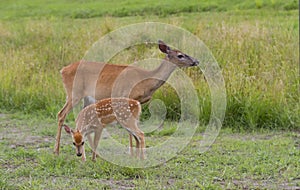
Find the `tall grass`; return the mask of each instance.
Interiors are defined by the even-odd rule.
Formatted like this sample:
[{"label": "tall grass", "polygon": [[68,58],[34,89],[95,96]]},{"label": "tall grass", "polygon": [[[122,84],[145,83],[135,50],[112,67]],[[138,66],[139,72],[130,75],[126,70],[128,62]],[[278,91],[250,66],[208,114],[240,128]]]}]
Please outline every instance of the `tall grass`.
[{"label": "tall grass", "polygon": [[[104,34],[126,24],[144,21],[157,21],[169,23],[185,28],[199,37],[211,50],[221,67],[226,82],[227,96],[228,101],[225,121],[225,125],[241,129],[272,128],[291,129],[300,128],[299,113],[299,34],[298,11],[270,11],[266,10],[255,10],[215,13],[191,13],[170,17],[126,17],[122,18],[104,17],[92,19],[84,19],[80,20],[55,17],[34,19],[0,20],[0,57],[1,61],[0,82],[0,109],[4,111],[20,111],[27,113],[43,114],[55,118],[57,113],[64,103],[65,95],[59,71],[65,65],[81,59],[87,49]],[[199,95],[201,115],[199,119],[204,122],[208,121],[210,114],[210,97],[209,90],[203,75],[199,74],[199,69],[186,69],[185,71],[193,80]],[[154,96],[161,99],[166,103],[168,110],[167,119],[180,119],[180,105],[176,103],[177,97],[170,87],[165,86],[157,92]],[[131,63],[144,53],[148,52],[147,48],[140,47],[132,50],[131,54],[121,54],[114,60]],[[148,50],[159,52],[156,48]],[[282,6],[287,5],[280,1]],[[164,95],[168,92],[168,96]]]},{"label": "tall grass", "polygon": [[217,58],[222,65],[226,80],[228,100],[227,114],[226,121],[227,125],[234,123],[244,127],[251,128],[263,127],[270,128],[276,127],[291,128],[299,125],[299,120],[297,115],[299,115],[299,72],[299,36],[296,32],[298,31],[299,27],[296,20],[286,15],[279,17],[265,19],[258,17],[254,20],[248,20],[245,14],[245,20],[235,25],[229,23],[223,22],[216,27],[212,36],[202,39],[211,39],[214,43],[212,48]]}]

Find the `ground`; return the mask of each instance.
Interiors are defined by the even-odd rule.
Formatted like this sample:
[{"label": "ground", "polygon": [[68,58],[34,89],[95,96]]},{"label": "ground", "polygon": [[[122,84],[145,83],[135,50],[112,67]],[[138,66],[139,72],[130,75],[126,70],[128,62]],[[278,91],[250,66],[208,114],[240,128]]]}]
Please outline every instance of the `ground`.
[{"label": "ground", "polygon": [[[300,189],[300,166],[299,162],[300,154],[300,131],[272,131],[250,132],[233,132],[228,129],[223,129],[214,143],[209,150],[203,153],[199,153],[200,142],[203,133],[199,128],[190,143],[174,158],[158,166],[140,169],[121,167],[99,158],[96,162],[92,162],[90,150],[87,150],[87,163],[82,163],[73,150],[71,140],[67,135],[63,134],[61,152],[59,156],[53,156],[53,148],[55,141],[56,124],[54,120],[30,116],[20,116],[16,114],[0,114],[0,140],[0,162],[1,166],[0,183],[1,189],[77,189],[89,187],[94,188],[121,189],[137,189],[144,187],[151,189],[160,189],[164,188],[171,189],[191,189],[195,188],[230,189]],[[154,133],[145,136],[149,147],[158,139],[167,138],[168,133]]]}]

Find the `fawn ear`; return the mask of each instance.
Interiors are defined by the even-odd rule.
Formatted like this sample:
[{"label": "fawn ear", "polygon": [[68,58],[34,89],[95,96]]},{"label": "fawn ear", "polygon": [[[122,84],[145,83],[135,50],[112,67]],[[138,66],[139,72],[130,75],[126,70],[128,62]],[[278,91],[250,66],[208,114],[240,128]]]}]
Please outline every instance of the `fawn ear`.
[{"label": "fawn ear", "polygon": [[163,53],[168,54],[170,50],[170,47],[163,42],[164,41],[159,40],[158,42],[159,46],[159,48]]},{"label": "fawn ear", "polygon": [[73,133],[72,129],[68,126],[64,124],[63,126],[66,132],[69,134]]}]

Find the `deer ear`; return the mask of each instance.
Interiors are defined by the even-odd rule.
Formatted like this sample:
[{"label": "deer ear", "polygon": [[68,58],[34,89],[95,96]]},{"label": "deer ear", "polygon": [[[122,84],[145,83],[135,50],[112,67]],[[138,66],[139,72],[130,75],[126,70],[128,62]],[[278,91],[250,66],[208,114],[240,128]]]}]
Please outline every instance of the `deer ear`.
[{"label": "deer ear", "polygon": [[170,50],[170,47],[163,42],[164,41],[159,40],[158,42],[159,46],[159,48],[163,53],[168,54]]},{"label": "deer ear", "polygon": [[67,133],[69,134],[73,133],[72,129],[68,126],[67,125],[63,125],[64,128]]}]

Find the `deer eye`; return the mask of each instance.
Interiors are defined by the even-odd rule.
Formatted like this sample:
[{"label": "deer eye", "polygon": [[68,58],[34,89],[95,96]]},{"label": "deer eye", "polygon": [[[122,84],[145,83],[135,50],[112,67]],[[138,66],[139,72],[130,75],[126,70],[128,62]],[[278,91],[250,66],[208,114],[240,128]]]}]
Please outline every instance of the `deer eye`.
[{"label": "deer eye", "polygon": [[73,142],[73,145],[76,146],[75,142]]},{"label": "deer eye", "polygon": [[84,145],[84,141],[83,141],[81,145]]},{"label": "deer eye", "polygon": [[180,59],[184,57],[184,55],[180,54],[176,57],[178,57]]}]

